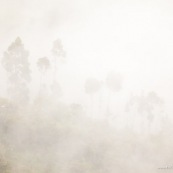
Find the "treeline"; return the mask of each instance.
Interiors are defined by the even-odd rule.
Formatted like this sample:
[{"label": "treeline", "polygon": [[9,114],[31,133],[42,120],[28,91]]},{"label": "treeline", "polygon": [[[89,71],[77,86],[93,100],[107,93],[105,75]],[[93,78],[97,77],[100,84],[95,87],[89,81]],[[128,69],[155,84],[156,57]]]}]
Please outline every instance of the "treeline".
[{"label": "treeline", "polygon": [[[169,160],[170,151],[160,151],[164,147],[171,148],[172,138],[169,143],[165,140],[172,132],[172,125],[164,111],[164,101],[157,93],[153,91],[131,96],[127,101],[123,109],[122,114],[118,114],[112,107],[116,103],[111,103],[112,97],[116,97],[116,93],[123,92],[124,80],[121,74],[112,72],[108,74],[105,80],[101,81],[92,77],[87,79],[83,87],[86,94],[90,97],[88,110],[80,103],[67,104],[59,99],[62,95],[62,89],[56,75],[60,64],[66,60],[66,52],[60,39],[56,40],[53,44],[51,52],[52,54],[51,60],[46,56],[38,58],[37,65],[40,72],[40,85],[38,93],[32,101],[30,97],[29,85],[32,81],[31,76],[31,67],[29,63],[29,53],[25,48],[20,38],[17,38],[8,48],[3,54],[2,65],[6,71],[8,81],[7,88],[7,98],[0,98],[0,172],[7,173],[75,173],[82,172],[86,173],[125,172],[156,172],[161,163],[161,157],[165,156],[165,162]],[[46,74],[51,67],[54,75],[50,87],[51,93],[47,95],[45,90]],[[100,120],[91,119],[96,113],[96,102],[100,103],[99,110],[105,107],[104,118]],[[106,102],[102,103],[103,97],[100,101],[95,99],[105,87],[107,94]],[[117,119],[124,117],[124,128],[119,131],[116,128]],[[113,126],[110,125],[111,121],[115,121]],[[151,163],[155,166],[154,171]],[[98,117],[103,112],[100,111]]]}]

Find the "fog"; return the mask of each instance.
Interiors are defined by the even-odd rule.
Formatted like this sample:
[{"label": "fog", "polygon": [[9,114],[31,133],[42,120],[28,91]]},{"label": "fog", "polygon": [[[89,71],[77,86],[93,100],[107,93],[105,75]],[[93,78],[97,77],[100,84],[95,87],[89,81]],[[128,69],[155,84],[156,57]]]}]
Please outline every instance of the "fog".
[{"label": "fog", "polygon": [[171,0],[132,0],[128,1],[124,0],[42,0],[34,1],[18,0],[14,1],[0,0],[0,60],[0,144],[0,172],[5,173],[103,173],[128,173],[146,172],[153,173],[173,170],[173,158],[171,154],[173,141],[172,137],[173,129],[172,107],[173,97],[172,93],[173,81],[172,59],[173,55],[172,49],[173,45],[173,14],[172,10],[173,4]]}]

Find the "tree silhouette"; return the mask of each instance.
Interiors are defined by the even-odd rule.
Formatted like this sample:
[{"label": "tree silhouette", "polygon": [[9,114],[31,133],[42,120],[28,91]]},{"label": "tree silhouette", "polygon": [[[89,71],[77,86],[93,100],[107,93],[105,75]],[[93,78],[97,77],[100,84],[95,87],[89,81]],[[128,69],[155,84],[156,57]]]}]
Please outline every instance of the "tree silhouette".
[{"label": "tree silhouette", "polygon": [[[148,122],[148,126],[150,130],[152,124],[155,120],[157,118],[156,115],[157,113],[157,116],[160,116],[156,110],[157,109],[161,110],[162,109],[161,107],[163,106],[164,102],[157,94],[157,93],[152,91],[152,92],[147,93],[146,95],[142,94],[138,96],[132,96],[126,106],[126,109],[128,112],[132,110],[134,106],[135,110],[136,109],[138,116],[140,115],[142,117],[140,117],[143,122],[147,120]],[[162,113],[161,111],[159,112]]]},{"label": "tree silhouette", "polygon": [[50,66],[50,63],[47,57],[41,57],[43,58],[39,58],[37,62],[37,65],[40,71],[40,91],[41,89],[45,75]]},{"label": "tree silhouette", "polygon": [[122,88],[122,76],[118,73],[111,72],[107,75],[106,79],[105,84],[106,82],[106,85],[109,90],[108,92],[109,92],[108,96],[107,107],[107,114],[110,114],[110,104],[111,94],[110,90],[111,91],[114,93],[115,93],[121,90]]},{"label": "tree silhouette", "polygon": [[58,39],[53,42],[53,47],[51,51],[52,51],[53,58],[54,68],[54,73],[53,78],[54,76],[54,82],[56,82],[57,69],[57,65],[59,65],[56,63],[60,63],[65,62],[66,53],[65,53],[62,43],[60,39]]},{"label": "tree silhouette", "polygon": [[24,46],[20,38],[18,36],[15,41],[8,47],[7,51],[5,51],[2,60],[2,64],[6,71],[8,76],[8,82],[9,86],[8,89],[8,93],[12,101],[16,103],[24,105],[24,104],[28,103],[29,99],[29,95],[28,84],[29,83],[31,79],[30,75],[30,71],[28,59],[29,53],[27,50],[25,50]]},{"label": "tree silhouette", "polygon": [[65,53],[62,43],[60,39],[58,39],[53,42],[53,46],[51,51],[53,56],[53,65],[54,63],[53,72],[53,82],[51,87],[52,91],[52,95],[56,97],[57,98],[58,98],[63,95],[63,93],[60,85],[57,81],[57,72],[59,63],[61,63],[65,62],[66,53]]},{"label": "tree silhouette", "polygon": [[90,107],[91,111],[91,114],[93,114],[93,103],[94,105],[93,101],[93,97],[96,92],[98,92],[101,87],[101,82],[94,78],[88,78],[85,83],[85,93],[89,95],[90,97],[90,103],[91,107],[90,105],[91,109]]},{"label": "tree silhouette", "polygon": [[39,58],[37,64],[41,72],[41,73],[45,74],[49,67],[50,67],[50,63],[47,57],[42,57],[44,58]]}]

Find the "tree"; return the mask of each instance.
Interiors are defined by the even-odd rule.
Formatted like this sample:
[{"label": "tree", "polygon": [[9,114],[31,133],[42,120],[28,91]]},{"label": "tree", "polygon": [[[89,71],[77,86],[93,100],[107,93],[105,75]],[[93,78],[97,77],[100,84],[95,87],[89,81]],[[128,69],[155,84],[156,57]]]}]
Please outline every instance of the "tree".
[{"label": "tree", "polygon": [[41,87],[43,83],[43,79],[46,73],[50,66],[50,63],[48,58],[46,57],[41,57],[43,58],[39,58],[37,62],[37,65],[40,71],[40,89],[41,91]]},{"label": "tree", "polygon": [[28,103],[29,99],[29,93],[28,84],[31,80],[29,64],[28,60],[29,52],[26,50],[25,49],[23,44],[20,38],[18,36],[15,41],[8,47],[7,51],[5,51],[2,60],[2,64],[6,71],[8,76],[8,85],[9,85],[8,89],[8,93],[12,101],[19,104],[19,105],[22,104],[23,105]]},{"label": "tree", "polygon": [[60,85],[57,81],[57,67],[59,63],[61,63],[65,62],[66,52],[64,50],[62,43],[60,39],[58,39],[53,42],[53,46],[51,51],[53,56],[53,65],[54,63],[53,72],[53,83],[51,87],[52,91],[52,95],[55,96],[57,97],[55,98],[57,98],[63,95],[63,93]]},{"label": "tree", "polygon": [[106,82],[106,85],[109,90],[108,98],[107,107],[107,111],[108,115],[110,112],[110,108],[109,108],[111,96],[110,90],[111,91],[114,93],[115,93],[121,90],[122,88],[122,76],[118,73],[111,72],[107,75],[106,79],[105,84]]},{"label": "tree", "polygon": [[47,57],[42,57],[44,58],[39,58],[37,64],[39,69],[41,73],[45,74],[49,67],[50,67],[50,63]]},{"label": "tree", "polygon": [[65,53],[62,43],[60,39],[58,39],[54,41],[53,44],[52,53],[53,57],[54,69],[54,76],[53,74],[54,78],[54,82],[56,82],[57,68],[57,63],[60,62],[60,63],[65,62],[66,53]]},{"label": "tree", "polygon": [[91,105],[90,103],[91,107],[90,110],[91,108],[91,114],[93,114],[93,103],[94,105],[93,101],[93,97],[96,92],[98,92],[101,87],[101,82],[94,78],[88,78],[85,83],[85,93],[91,96],[90,97],[91,101],[90,99]]},{"label": "tree", "polygon": [[[137,115],[137,119],[141,118],[140,119],[140,122],[137,123],[143,123],[141,124],[139,124],[140,128],[145,128],[141,126],[143,125],[142,124],[145,124],[146,121],[148,121],[148,126],[147,128],[151,129],[152,124],[157,120],[155,119],[160,119],[161,122],[162,117],[158,117],[158,116],[162,116],[163,112],[162,109],[164,102],[157,94],[158,93],[151,91],[153,92],[148,92],[146,95],[142,94],[138,96],[132,96],[128,102],[126,106],[126,108],[127,112],[132,111],[134,108],[136,111]],[[131,117],[134,118],[135,118],[135,116]],[[155,122],[158,123],[160,122]],[[140,118],[139,116],[140,114]],[[157,118],[156,116],[157,114]]]}]

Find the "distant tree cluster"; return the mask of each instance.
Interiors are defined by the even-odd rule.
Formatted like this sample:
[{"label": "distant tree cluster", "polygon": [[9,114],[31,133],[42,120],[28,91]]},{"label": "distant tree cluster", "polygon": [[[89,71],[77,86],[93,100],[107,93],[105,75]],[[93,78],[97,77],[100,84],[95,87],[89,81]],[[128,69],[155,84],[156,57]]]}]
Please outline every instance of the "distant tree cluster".
[{"label": "distant tree cluster", "polygon": [[[83,87],[85,92],[89,97],[90,108],[89,112],[82,103],[67,103],[57,98],[63,94],[57,75],[60,64],[66,61],[66,53],[60,39],[57,39],[53,44],[51,52],[52,59],[46,56],[39,56],[37,62],[37,66],[40,73],[40,85],[39,92],[32,101],[29,97],[29,85],[31,82],[31,67],[29,63],[29,53],[25,48],[20,38],[17,38],[3,54],[2,65],[6,71],[8,81],[7,98],[0,97],[0,172],[5,173],[82,173],[93,173],[126,172],[146,172],[138,166],[142,163],[150,173],[154,170],[149,168],[154,164],[158,166],[158,158],[166,157],[165,161],[170,161],[170,157],[167,157],[171,152],[172,139],[167,140],[173,132],[171,123],[164,112],[164,100],[154,91],[129,96],[122,111],[118,114],[113,107],[117,108],[117,104],[112,101],[111,97],[115,98],[122,93],[125,86],[124,79],[121,74],[112,72],[108,73],[105,79],[101,81],[93,77],[87,78]],[[106,93],[105,102],[98,109],[106,108],[104,113],[105,117],[98,121],[92,117],[96,113],[95,109],[97,104],[96,96],[104,90]],[[52,94],[46,94],[46,75],[51,67],[54,74],[50,88]],[[116,128],[119,122],[115,122],[114,126],[110,126],[110,114],[114,117],[124,118],[124,126],[121,131]],[[144,123],[146,123],[147,135],[144,135],[144,131],[137,132],[134,128],[138,125],[140,129],[144,130]],[[151,133],[155,127],[159,127],[157,133]],[[169,148],[169,151],[166,149],[163,152],[163,148]],[[101,111],[97,114],[101,115]]]},{"label": "distant tree cluster", "polygon": [[[19,36],[8,48],[4,53],[2,60],[2,64],[5,69],[7,73],[8,79],[8,95],[10,99],[10,100],[19,105],[27,105],[28,102],[29,104],[29,84],[31,81],[31,70],[29,62],[29,51],[26,50]],[[60,96],[62,92],[61,89],[60,85],[57,81],[56,77],[58,66],[60,63],[65,61],[66,54],[60,39],[58,39],[53,43],[53,47],[51,51],[53,60],[53,82],[51,88],[54,96],[55,95]],[[45,76],[49,68],[51,67],[50,60],[48,57],[44,56],[45,57],[38,58],[37,65],[40,72],[40,92],[44,87]]]}]

